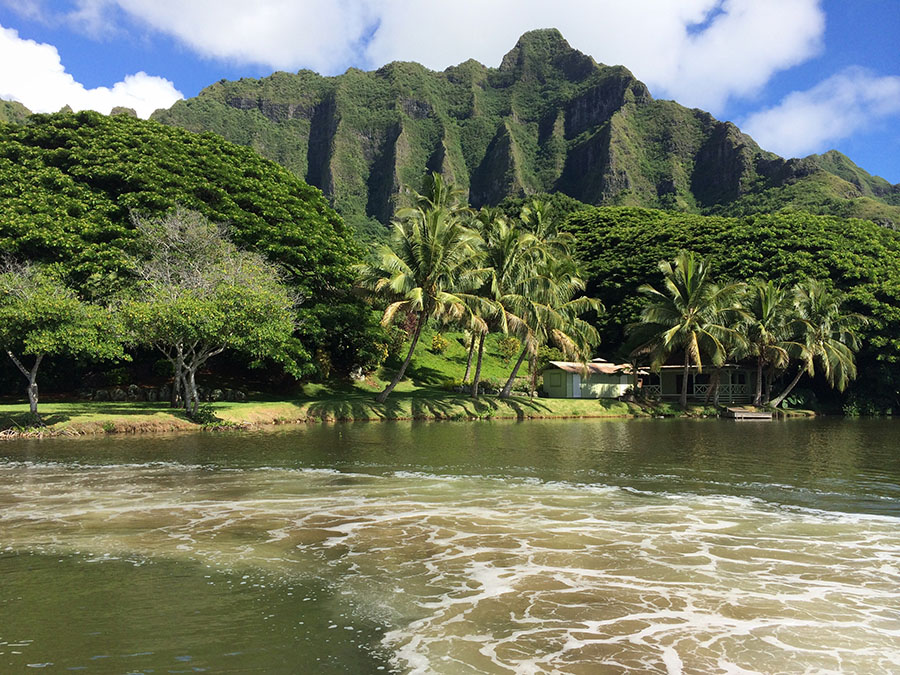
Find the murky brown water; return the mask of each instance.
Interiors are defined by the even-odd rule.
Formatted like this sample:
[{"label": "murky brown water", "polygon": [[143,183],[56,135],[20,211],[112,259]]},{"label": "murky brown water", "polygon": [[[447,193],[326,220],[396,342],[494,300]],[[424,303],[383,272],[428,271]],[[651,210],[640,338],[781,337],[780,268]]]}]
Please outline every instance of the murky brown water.
[{"label": "murky brown water", "polygon": [[310,427],[279,433],[6,443],[0,447],[0,672],[44,667],[56,672],[415,672],[419,673],[776,672],[900,672],[900,427],[889,420],[744,424],[715,421],[573,421],[506,423],[360,424]]}]

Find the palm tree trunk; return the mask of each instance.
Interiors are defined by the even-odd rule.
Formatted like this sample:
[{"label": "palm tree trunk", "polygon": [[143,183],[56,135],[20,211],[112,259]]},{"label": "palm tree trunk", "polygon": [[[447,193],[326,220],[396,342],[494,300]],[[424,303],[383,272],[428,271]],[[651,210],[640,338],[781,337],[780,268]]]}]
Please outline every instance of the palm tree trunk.
[{"label": "palm tree trunk", "polygon": [[688,381],[691,362],[690,352],[686,348],[685,353],[685,364],[684,366],[682,388],[680,396],[680,404],[682,408],[686,408],[687,401]]},{"label": "palm tree trunk", "polygon": [[[476,367],[474,379],[471,386],[470,395],[474,398],[479,395],[480,374],[482,365],[483,351],[486,332],[482,332],[479,337],[478,343]],[[474,334],[473,336],[473,345],[474,343]]]},{"label": "palm tree trunk", "polygon": [[754,398],[753,405],[757,406],[761,405],[763,390],[763,379],[762,375],[763,365],[763,359],[760,355],[757,360],[757,378],[756,390]]},{"label": "palm tree trunk", "polygon": [[473,331],[471,338],[468,353],[467,363],[465,373],[463,380],[463,383],[467,382],[469,379],[472,363],[473,355],[475,350],[476,340],[476,336]]},{"label": "palm tree trunk", "polygon": [[769,403],[773,407],[778,407],[783,400],[787,397],[799,381],[806,369],[801,364],[795,377],[783,392]]},{"label": "palm tree trunk", "polygon": [[536,354],[532,354],[531,358],[529,360],[530,386],[530,390],[529,395],[532,399],[536,393],[536,386],[537,370],[536,372],[537,363]]},{"label": "palm tree trunk", "polygon": [[384,403],[387,398],[397,385],[402,378],[412,358],[414,350],[419,339],[424,323],[422,313],[417,314],[417,324],[408,353],[400,368],[391,382],[376,398],[377,402]]},{"label": "palm tree trunk", "polygon": [[715,407],[719,407],[720,384],[721,378],[721,368],[717,368],[714,374],[715,384],[714,382],[713,404]]},{"label": "palm tree trunk", "polygon": [[500,397],[505,399],[510,397],[513,384],[517,374],[518,370],[523,362],[528,350],[527,344],[523,349],[506,383],[501,392]]}]

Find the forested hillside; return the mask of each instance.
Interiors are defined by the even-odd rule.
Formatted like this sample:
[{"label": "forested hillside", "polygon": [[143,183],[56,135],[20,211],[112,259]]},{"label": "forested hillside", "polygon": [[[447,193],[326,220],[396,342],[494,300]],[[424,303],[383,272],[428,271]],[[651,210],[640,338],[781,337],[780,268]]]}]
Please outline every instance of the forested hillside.
[{"label": "forested hillside", "polygon": [[370,349],[368,309],[348,294],[354,278],[351,266],[362,256],[351,235],[319,191],[280,166],[259,156],[254,150],[230,143],[213,134],[197,134],[123,114],[110,117],[92,113],[35,115],[24,125],[0,124],[0,254],[49,265],[85,297],[102,300],[125,290],[134,282],[134,262],[143,256],[131,214],[154,215],[179,207],[191,209],[227,227],[230,238],[240,246],[259,252],[282,267],[299,302],[299,336],[311,355],[319,349],[344,368],[353,366],[359,349]]},{"label": "forested hillside", "polygon": [[251,147],[322,189],[339,213],[357,228],[378,230],[406,200],[405,186],[419,187],[424,173],[434,170],[466,189],[474,207],[539,192],[561,192],[587,203],[653,207],[697,213],[751,214],[795,206],[813,212],[872,219],[886,225],[900,223],[900,188],[873,177],[836,152],[789,161],[765,151],[730,122],[718,121],[706,112],[655,98],[624,66],[604,66],[569,46],[556,29],[526,33],[495,69],[470,60],[437,73],[414,63],[395,62],[369,73],[352,68],[339,77],[324,77],[312,72],[277,73],[259,80],[219,81],[196,96],[155,114],[156,120],[195,131],[213,131],[237,143]]},{"label": "forested hillside", "polygon": [[660,285],[659,261],[672,259],[679,251],[689,249],[711,258],[718,279],[738,281],[766,278],[786,287],[808,279],[821,279],[848,296],[848,309],[866,316],[870,321],[861,331],[864,341],[859,357],[861,376],[853,388],[888,408],[895,403],[900,383],[900,263],[900,233],[863,220],[789,212],[741,217],[721,217],[681,214],[638,208],[599,207],[571,214],[566,227],[576,236],[578,252],[588,276],[588,293],[603,300],[607,311],[596,320],[607,349],[614,350],[624,343],[627,326],[638,320],[643,300],[637,290],[644,283]]}]

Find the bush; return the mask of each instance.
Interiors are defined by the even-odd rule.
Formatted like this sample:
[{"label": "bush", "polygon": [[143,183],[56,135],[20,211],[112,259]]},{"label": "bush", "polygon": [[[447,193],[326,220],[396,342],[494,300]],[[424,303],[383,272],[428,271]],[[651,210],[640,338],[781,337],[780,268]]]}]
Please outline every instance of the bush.
[{"label": "bush", "polygon": [[431,351],[436,354],[440,355],[446,350],[449,345],[449,341],[440,333],[435,333],[432,338],[431,345]]},{"label": "bush", "polygon": [[503,336],[498,342],[498,346],[500,354],[504,361],[508,364],[512,358],[517,356],[521,349],[521,343],[519,339],[514,336]]},{"label": "bush", "polygon": [[449,378],[442,381],[440,385],[440,388],[446,391],[455,392],[462,392],[468,387],[460,378]]}]

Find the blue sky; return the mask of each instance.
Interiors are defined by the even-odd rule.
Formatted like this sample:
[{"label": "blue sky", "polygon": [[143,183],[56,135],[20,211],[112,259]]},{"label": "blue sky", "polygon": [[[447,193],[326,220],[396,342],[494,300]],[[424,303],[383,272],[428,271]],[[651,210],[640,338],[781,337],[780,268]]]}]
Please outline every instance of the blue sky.
[{"label": "blue sky", "polygon": [[370,70],[392,60],[415,60],[438,70],[471,57],[495,67],[524,30],[553,26],[559,28],[572,45],[603,63],[626,65],[659,98],[670,98],[735,122],[765,148],[790,157],[837,148],[870,172],[900,184],[900,0],[507,0],[457,0],[452,3],[429,3],[413,0],[4,0],[0,0],[0,98],[19,100],[35,111],[51,111],[67,105],[107,112],[114,104],[134,107],[143,117],[222,78],[261,77],[274,71],[307,68],[334,75],[352,66]]}]

